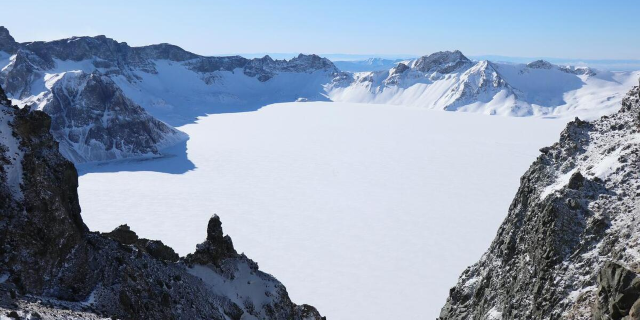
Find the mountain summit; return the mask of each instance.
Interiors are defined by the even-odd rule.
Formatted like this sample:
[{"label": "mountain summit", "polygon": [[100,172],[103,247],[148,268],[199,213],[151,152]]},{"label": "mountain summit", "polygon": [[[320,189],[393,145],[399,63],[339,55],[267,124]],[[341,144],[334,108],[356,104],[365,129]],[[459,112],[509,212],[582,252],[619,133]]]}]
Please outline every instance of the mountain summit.
[{"label": "mountain summit", "polygon": [[466,65],[471,64],[471,61],[459,51],[456,50],[452,52],[450,51],[437,52],[430,55],[420,57],[412,63],[411,67],[421,72],[427,73],[429,72],[450,73]]},{"label": "mountain summit", "polygon": [[332,101],[407,105],[432,109],[452,111],[477,112],[493,115],[520,116],[559,116],[570,114],[584,113],[591,117],[591,113],[595,113],[595,117],[616,110],[625,92],[632,87],[640,73],[636,72],[618,72],[596,71],[589,68],[554,65],[544,60],[540,60],[525,64],[498,63],[485,60],[481,61],[472,61],[459,51],[438,52],[406,62],[400,62],[387,70],[357,73],[348,78],[338,78],[326,87],[327,95]]}]

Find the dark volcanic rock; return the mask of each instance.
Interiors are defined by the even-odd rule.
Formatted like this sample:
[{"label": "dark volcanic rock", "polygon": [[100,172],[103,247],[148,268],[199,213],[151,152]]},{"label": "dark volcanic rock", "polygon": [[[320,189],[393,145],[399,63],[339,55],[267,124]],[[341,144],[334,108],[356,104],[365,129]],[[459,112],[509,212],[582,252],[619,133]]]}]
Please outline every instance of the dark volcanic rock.
[{"label": "dark volcanic rock", "polygon": [[521,179],[521,185],[509,209],[508,214],[489,249],[478,262],[463,272],[457,285],[452,289],[439,319],[621,319],[626,316],[637,320],[640,307],[637,274],[640,266],[640,231],[638,227],[640,195],[640,134],[638,125],[640,112],[640,90],[636,86],[623,100],[621,111],[590,123],[576,119],[562,132],[559,142],[544,150]]},{"label": "dark volcanic rock", "polygon": [[191,264],[211,264],[219,266],[221,261],[228,258],[235,258],[239,257],[233,246],[232,239],[228,236],[224,236],[222,231],[221,222],[218,216],[214,215],[208,222],[206,241],[198,245],[196,251],[192,254],[187,255],[186,260]]},{"label": "dark volcanic rock", "polygon": [[122,225],[108,233],[103,233],[104,236],[117,241],[125,245],[133,245],[142,252],[146,252],[152,257],[161,260],[175,262],[179,261],[179,257],[172,248],[163,244],[162,241],[139,238],[135,232],[130,229],[128,225]]},{"label": "dark volcanic rock", "polygon": [[598,283],[598,301],[594,318],[597,319],[620,319],[630,315],[632,308],[634,312],[632,319],[636,319],[640,316],[639,309],[634,307],[636,303],[640,304],[640,279],[637,274],[614,262],[609,261],[603,266],[598,275],[597,281]]}]

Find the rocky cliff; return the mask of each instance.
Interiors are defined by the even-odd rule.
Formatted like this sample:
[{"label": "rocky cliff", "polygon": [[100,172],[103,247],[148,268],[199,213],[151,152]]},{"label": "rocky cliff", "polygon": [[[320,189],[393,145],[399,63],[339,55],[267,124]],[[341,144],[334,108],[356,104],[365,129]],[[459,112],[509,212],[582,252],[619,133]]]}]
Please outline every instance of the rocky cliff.
[{"label": "rocky cliff", "polygon": [[206,240],[196,248],[195,253],[182,258],[160,241],[140,238],[125,225],[107,234],[91,232],[82,221],[77,192],[78,181],[75,166],[58,152],[58,144],[50,133],[53,118],[42,112],[11,106],[4,92],[0,91],[0,317],[20,319],[94,319],[111,317],[126,319],[322,319],[313,307],[292,303],[284,286],[273,277],[259,270],[257,264],[242,254],[236,253],[230,238],[223,235],[220,219],[215,216],[209,221]]},{"label": "rocky cliff", "polygon": [[[452,319],[640,319],[640,231],[638,223],[640,210],[640,89],[636,86],[624,98],[619,112],[592,122],[577,120],[570,123],[562,133],[559,141],[552,146],[541,149],[541,154],[521,179],[521,184],[495,239],[481,259],[462,273],[457,285],[450,290],[450,294],[440,316],[441,320]],[[539,63],[535,67],[549,67]]]}]

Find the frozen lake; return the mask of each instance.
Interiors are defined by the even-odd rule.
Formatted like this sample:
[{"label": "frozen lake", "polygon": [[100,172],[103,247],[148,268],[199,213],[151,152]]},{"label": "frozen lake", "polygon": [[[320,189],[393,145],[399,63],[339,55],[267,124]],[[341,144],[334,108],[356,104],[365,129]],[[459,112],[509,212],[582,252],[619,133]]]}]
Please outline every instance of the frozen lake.
[{"label": "frozen lake", "polygon": [[515,118],[435,111],[397,106],[313,102],[270,105],[254,112],[218,114],[202,118],[196,123],[178,128],[190,134],[185,157],[183,145],[171,150],[176,156],[150,161],[133,161],[81,168],[79,193],[85,221],[92,230],[108,231],[125,222],[142,237],[161,240],[183,255],[193,251],[196,244],[204,240],[208,218],[216,212],[221,218],[225,232],[231,236],[237,249],[259,263],[261,270],[272,274],[285,284],[294,302],[311,304],[330,319],[435,319],[461,272],[487,249],[506,213],[521,176],[539,153],[538,149],[556,141],[567,120]]}]

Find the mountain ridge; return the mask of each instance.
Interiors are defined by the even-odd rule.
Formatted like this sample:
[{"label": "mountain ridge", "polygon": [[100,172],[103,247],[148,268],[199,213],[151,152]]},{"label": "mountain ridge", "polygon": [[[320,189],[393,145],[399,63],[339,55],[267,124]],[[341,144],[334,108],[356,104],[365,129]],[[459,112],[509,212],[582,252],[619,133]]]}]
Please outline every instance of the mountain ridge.
[{"label": "mountain ridge", "polygon": [[[50,106],[53,102],[67,100],[73,102],[65,110],[92,103],[80,94],[80,100],[67,99],[57,82],[78,73],[100,75],[113,95],[127,98],[126,108],[110,110],[119,120],[119,130],[100,130],[102,114],[80,113],[50,114],[68,124],[86,123],[89,116],[97,128],[63,128],[74,132],[101,131],[96,140],[94,134],[70,135],[64,130],[56,134],[64,153],[77,163],[136,157],[160,157],[164,147],[184,142],[187,138],[173,127],[195,122],[198,117],[216,113],[254,111],[267,104],[298,101],[327,101],[396,104],[448,111],[475,112],[491,115],[516,116],[560,117],[575,115],[590,118],[614,112],[625,93],[632,85],[633,73],[596,72],[591,69],[557,66],[544,61],[535,61],[526,65],[501,64],[488,61],[472,61],[459,51],[442,51],[407,61],[400,61],[388,70],[359,73],[342,72],[330,60],[314,55],[299,55],[288,60],[275,60],[267,55],[261,58],[247,59],[239,56],[217,57],[201,56],[167,43],[138,47],[133,47],[104,36],[71,38],[52,41],[16,42],[4,27],[0,33],[0,83],[17,105],[35,105],[37,109],[52,113],[63,109]],[[145,121],[145,130],[140,130],[141,120]],[[96,91],[86,97],[100,97]],[[127,112],[130,117],[117,117]],[[129,142],[121,144],[122,137]]]},{"label": "mountain ridge", "polygon": [[457,50],[438,52],[406,62],[401,62],[389,70],[367,72],[354,74],[350,79],[334,82],[327,87],[327,94],[333,101],[408,105],[448,111],[478,112],[491,115],[518,116],[569,116],[578,114],[593,118],[609,113],[616,109],[625,92],[632,87],[640,72],[622,72],[596,71],[590,68],[567,66],[557,66],[545,61],[539,60],[526,64],[498,63],[486,60],[472,61]]}]

